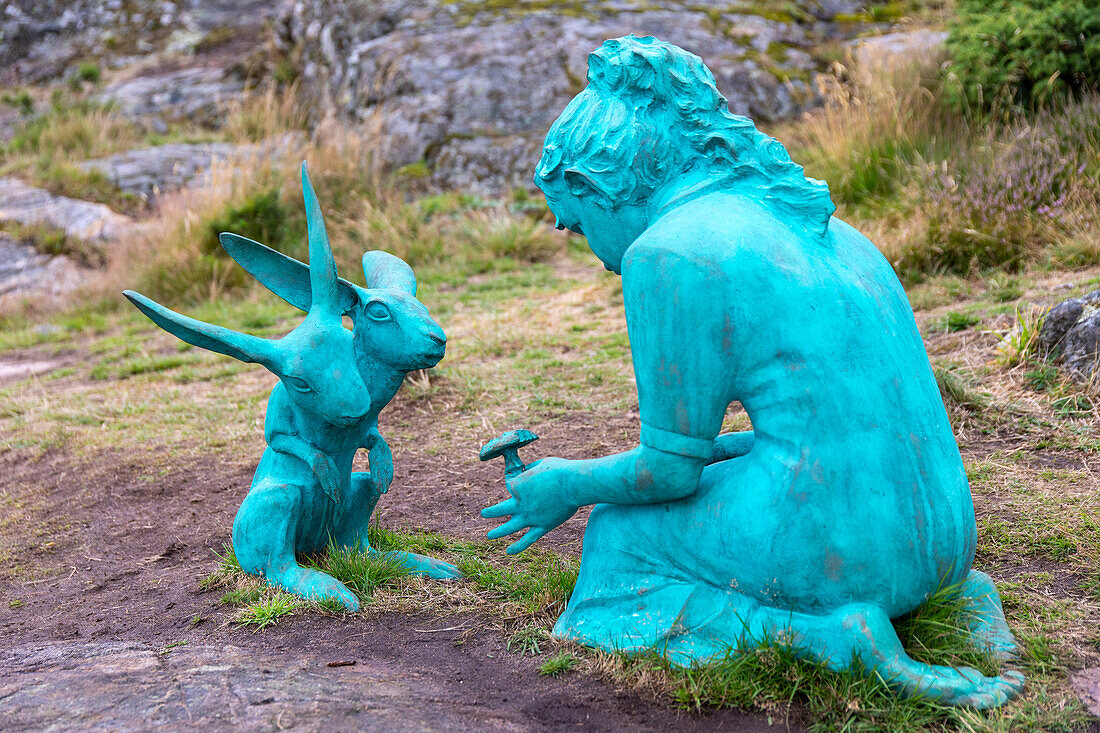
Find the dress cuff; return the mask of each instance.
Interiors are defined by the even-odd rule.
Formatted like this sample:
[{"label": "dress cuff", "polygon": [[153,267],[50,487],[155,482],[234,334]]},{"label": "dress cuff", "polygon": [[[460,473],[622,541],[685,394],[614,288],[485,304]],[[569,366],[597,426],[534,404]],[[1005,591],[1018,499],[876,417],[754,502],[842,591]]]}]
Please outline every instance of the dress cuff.
[{"label": "dress cuff", "polygon": [[693,437],[661,429],[642,423],[640,436],[642,445],[664,452],[684,456],[709,460],[714,454],[713,440]]}]

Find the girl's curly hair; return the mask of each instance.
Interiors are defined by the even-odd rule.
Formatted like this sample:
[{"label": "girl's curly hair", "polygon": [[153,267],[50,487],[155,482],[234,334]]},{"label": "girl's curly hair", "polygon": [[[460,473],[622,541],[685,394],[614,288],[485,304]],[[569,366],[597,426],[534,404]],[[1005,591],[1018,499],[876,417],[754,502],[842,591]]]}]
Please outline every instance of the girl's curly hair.
[{"label": "girl's curly hair", "polygon": [[566,170],[582,173],[613,201],[642,203],[663,183],[704,161],[724,172],[726,179],[755,190],[762,200],[795,218],[809,230],[824,235],[834,209],[826,182],[805,178],[802,167],[792,162],[785,148],[776,140],[758,131],[749,119],[732,114],[711,73],[698,56],[655,38],[630,36],[609,40],[589,56],[588,86],[572,100],[548,132],[534,182],[544,190],[563,184]]}]

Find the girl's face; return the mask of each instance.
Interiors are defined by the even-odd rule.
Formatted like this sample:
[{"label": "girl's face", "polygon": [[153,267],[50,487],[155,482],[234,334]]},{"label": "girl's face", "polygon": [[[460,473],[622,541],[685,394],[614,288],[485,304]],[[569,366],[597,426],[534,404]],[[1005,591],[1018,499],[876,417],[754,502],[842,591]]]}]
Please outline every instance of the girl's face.
[{"label": "girl's face", "polygon": [[644,231],[647,225],[645,207],[633,204],[615,205],[600,205],[607,201],[601,194],[594,191],[582,197],[566,192],[548,191],[546,195],[547,204],[558,220],[559,226],[586,237],[589,247],[607,269],[621,275],[622,260],[628,248]]}]

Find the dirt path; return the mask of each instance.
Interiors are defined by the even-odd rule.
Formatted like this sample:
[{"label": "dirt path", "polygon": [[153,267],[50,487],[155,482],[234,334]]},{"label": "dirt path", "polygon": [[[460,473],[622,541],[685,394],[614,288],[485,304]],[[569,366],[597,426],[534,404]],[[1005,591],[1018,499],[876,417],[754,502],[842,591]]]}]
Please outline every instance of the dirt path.
[{"label": "dirt path", "polygon": [[361,729],[427,731],[673,730],[677,729],[743,731],[771,730],[763,721],[731,710],[704,717],[677,713],[577,674],[557,680],[538,676],[535,661],[508,653],[503,640],[484,633],[456,647],[451,628],[478,623],[478,619],[382,615],[365,621],[303,617],[262,633],[239,632],[195,633],[201,640],[170,648],[140,641],[53,641],[22,645],[0,654],[0,726],[5,730],[56,727],[67,729],[107,728],[122,730],[154,727],[247,730],[322,730]]},{"label": "dirt path", "polygon": [[[12,453],[0,458],[4,489],[28,512],[13,577],[4,582],[0,623],[0,729],[89,728],[141,729],[151,725],[243,730],[294,729],[479,730],[766,730],[765,720],[735,711],[693,716],[575,672],[556,679],[538,675],[540,659],[509,652],[506,639],[482,618],[450,615],[441,618],[380,612],[342,618],[303,614],[256,633],[227,625],[228,609],[219,604],[220,592],[202,592],[198,581],[212,570],[251,477],[252,465],[223,456],[180,464],[167,453],[124,454],[106,449],[85,455]],[[490,527],[475,512],[502,491],[499,465],[481,465],[469,456],[432,456],[407,452],[397,465],[397,477],[384,509],[386,526],[421,527],[471,539]],[[570,420],[538,426],[548,451],[567,452],[578,425]],[[584,517],[576,517],[550,540],[558,551],[578,552]],[[615,424],[596,427],[596,437],[628,426]],[[46,575],[29,581],[32,567]]]}]

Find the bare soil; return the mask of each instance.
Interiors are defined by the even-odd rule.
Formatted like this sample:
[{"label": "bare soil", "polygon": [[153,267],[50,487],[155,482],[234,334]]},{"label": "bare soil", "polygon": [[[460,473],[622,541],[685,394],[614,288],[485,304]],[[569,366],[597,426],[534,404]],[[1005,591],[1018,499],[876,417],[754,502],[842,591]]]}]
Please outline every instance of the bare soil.
[{"label": "bare soil", "polygon": [[[199,580],[214,568],[238,506],[250,483],[253,465],[224,455],[179,463],[164,451],[128,455],[114,449],[85,454],[13,452],[0,457],[3,489],[29,506],[32,520],[6,530],[20,549],[1,588],[0,649],[0,728],[36,729],[57,723],[70,727],[140,728],[155,720],[163,724],[268,729],[293,723],[296,728],[314,729],[384,723],[394,729],[549,730],[762,730],[769,727],[760,717],[729,710],[700,715],[678,712],[669,705],[573,672],[556,679],[538,675],[539,659],[509,652],[506,639],[481,617],[372,613],[340,618],[304,613],[257,632],[227,624],[229,609],[219,604],[220,592],[200,591]],[[473,455],[420,455],[404,453],[391,492],[383,498],[385,526],[420,527],[472,539],[493,526],[476,512],[502,495],[502,466],[480,464]],[[629,416],[619,425],[577,423],[578,417],[535,426],[545,437],[534,453],[576,455],[603,448],[598,437],[629,426]],[[559,551],[578,553],[584,517],[579,515],[546,540]],[[288,670],[318,683],[288,682]],[[221,670],[217,678],[198,674],[204,670]],[[587,437],[583,451],[576,442],[578,433]],[[100,698],[119,694],[110,706]],[[260,666],[272,674],[255,677]],[[354,662],[329,668],[329,662]]]}]

